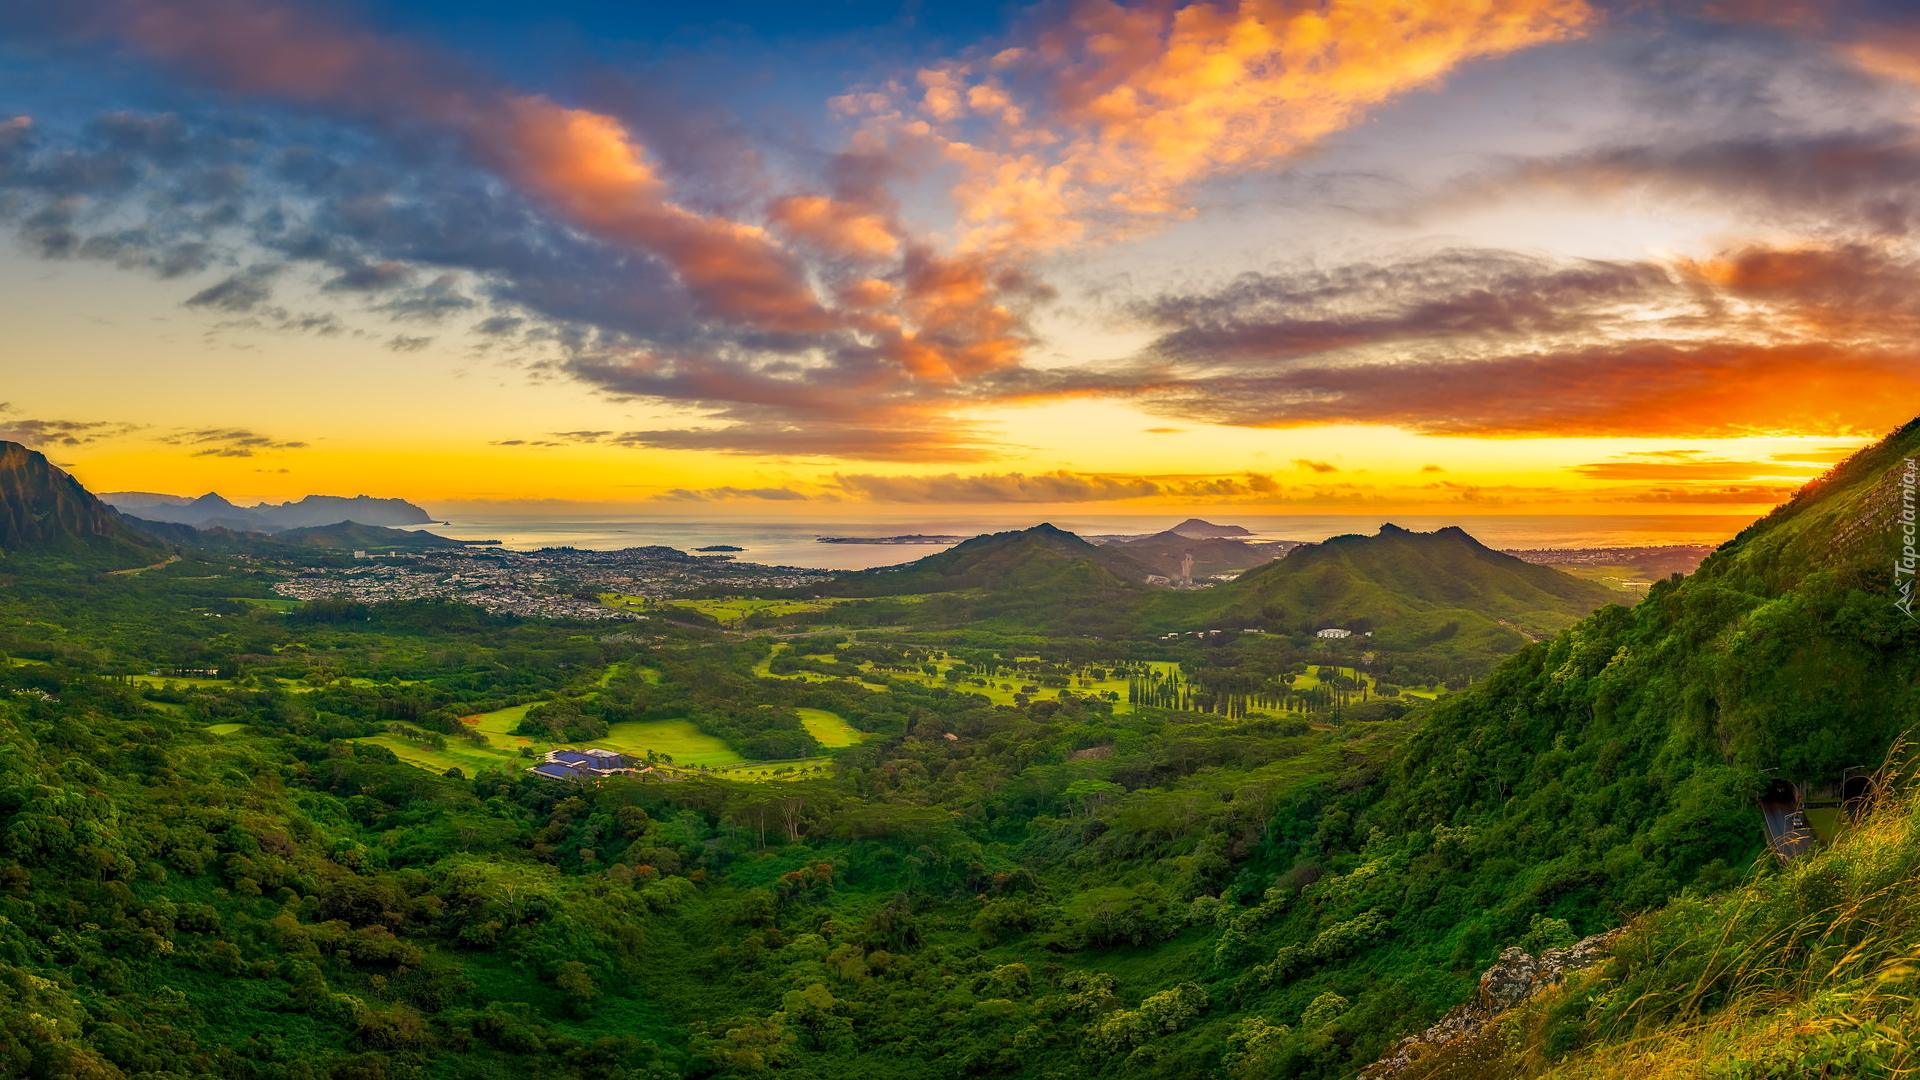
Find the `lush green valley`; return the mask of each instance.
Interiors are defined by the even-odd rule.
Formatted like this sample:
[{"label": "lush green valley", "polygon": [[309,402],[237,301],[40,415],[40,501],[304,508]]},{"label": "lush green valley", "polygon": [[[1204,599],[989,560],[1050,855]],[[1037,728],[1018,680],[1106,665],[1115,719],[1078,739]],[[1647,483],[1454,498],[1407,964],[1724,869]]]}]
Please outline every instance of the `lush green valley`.
[{"label": "lush green valley", "polygon": [[[713,597],[627,605],[619,621],[519,618],[447,601],[285,601],[270,584],[345,556],[317,544],[183,546],[102,517],[97,532],[17,533],[0,564],[0,1071],[21,1076],[321,1078],[480,1077],[1349,1077],[1474,993],[1479,973],[1513,945],[1537,953],[1625,924],[1612,959],[1515,1011],[1492,1036],[1420,1059],[1404,1076],[1618,1075],[1658,1047],[1681,1076],[1897,1075],[1905,1067],[1911,869],[1920,859],[1900,783],[1883,781],[1882,810],[1825,850],[1782,868],[1768,852],[1755,799],[1774,778],[1811,786],[1882,761],[1912,723],[1919,628],[1891,600],[1900,462],[1920,446],[1920,424],[1861,454],[1631,609],[1591,584],[1488,551],[1466,536],[1388,532],[1305,547],[1214,589],[1156,590],[1133,558],[1048,528],[981,538],[918,564],[740,602],[723,626]],[[645,769],[583,784],[529,774],[540,753],[560,746],[616,748]],[[93,522],[82,493],[8,520]],[[48,478],[4,489],[29,507]]]}]

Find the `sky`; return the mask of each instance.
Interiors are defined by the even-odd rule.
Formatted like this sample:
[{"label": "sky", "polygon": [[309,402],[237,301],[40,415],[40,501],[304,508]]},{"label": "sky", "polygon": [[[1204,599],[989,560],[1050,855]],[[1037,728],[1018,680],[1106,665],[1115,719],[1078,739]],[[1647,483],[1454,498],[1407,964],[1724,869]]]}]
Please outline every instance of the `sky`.
[{"label": "sky", "polygon": [[831,0],[817,5],[375,0],[74,0],[0,7],[0,435],[39,448],[96,491],[219,492],[241,503],[321,493],[407,497],[437,510],[827,518],[962,511],[1028,513],[1759,515],[1861,445],[1919,414],[1920,18],[1895,4],[1521,0],[978,4]]}]

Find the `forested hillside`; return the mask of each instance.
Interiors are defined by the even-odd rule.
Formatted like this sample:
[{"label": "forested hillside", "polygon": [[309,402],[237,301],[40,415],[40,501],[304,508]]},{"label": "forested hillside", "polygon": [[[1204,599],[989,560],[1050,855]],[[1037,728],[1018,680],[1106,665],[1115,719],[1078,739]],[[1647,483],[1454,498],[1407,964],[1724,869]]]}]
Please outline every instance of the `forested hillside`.
[{"label": "forested hillside", "polygon": [[1471,635],[1542,635],[1555,632],[1620,597],[1603,586],[1489,549],[1457,526],[1420,534],[1387,523],[1375,536],[1345,535],[1294,550],[1283,559],[1264,564],[1211,591],[1156,596],[1142,614],[1148,627],[1186,628],[1196,625],[1258,626],[1282,632],[1330,627],[1377,632],[1386,641],[1401,643],[1465,632]]}]

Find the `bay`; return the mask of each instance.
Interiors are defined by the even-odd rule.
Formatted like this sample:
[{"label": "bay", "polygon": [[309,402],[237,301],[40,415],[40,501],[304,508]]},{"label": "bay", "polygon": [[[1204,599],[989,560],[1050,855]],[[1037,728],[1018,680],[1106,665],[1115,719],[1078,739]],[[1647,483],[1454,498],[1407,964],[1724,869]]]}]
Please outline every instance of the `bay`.
[{"label": "bay", "polygon": [[[570,517],[507,516],[459,517],[418,527],[453,539],[502,541],[502,546],[523,551],[558,545],[599,551],[658,545],[689,551],[721,543],[743,548],[732,556],[741,562],[840,570],[864,569],[913,561],[946,549],[949,545],[820,544],[818,537],[883,536],[914,534],[966,536],[1025,528],[1046,520],[1060,528],[1083,535],[1143,534],[1165,530],[1185,519],[1178,515],[998,515],[878,519],[761,521],[661,518],[636,516]],[[1423,532],[1457,524],[1488,546],[1503,549],[1719,544],[1753,521],[1748,515],[1293,515],[1208,512],[1200,516],[1213,523],[1246,527],[1259,539],[1284,539],[1317,542],[1336,535],[1375,532],[1383,522]]]}]

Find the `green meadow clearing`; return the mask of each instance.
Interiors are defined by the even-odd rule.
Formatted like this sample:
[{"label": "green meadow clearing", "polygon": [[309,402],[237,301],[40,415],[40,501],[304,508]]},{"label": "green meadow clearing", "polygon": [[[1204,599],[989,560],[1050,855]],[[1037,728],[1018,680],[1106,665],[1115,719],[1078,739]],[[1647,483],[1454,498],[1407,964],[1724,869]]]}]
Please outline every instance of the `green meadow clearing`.
[{"label": "green meadow clearing", "polygon": [[846,602],[842,599],[802,600],[747,598],[699,599],[660,601],[614,593],[602,594],[601,600],[605,605],[637,611],[678,608],[699,613],[715,619],[723,627],[734,627],[749,616],[760,614],[779,616],[798,613],[823,611],[836,604]]},{"label": "green meadow clearing", "polygon": [[[432,734],[416,730],[384,733],[354,741],[384,747],[409,764],[441,774],[456,767],[469,777],[486,768],[511,769],[528,767],[549,751],[573,746],[512,733],[538,702],[529,702],[464,718],[463,723],[485,738],[485,746],[459,737],[440,736],[443,745],[435,746]],[[751,762],[720,738],[701,732],[690,720],[670,719],[612,724],[607,735],[584,743],[642,759],[650,752],[670,757],[675,767],[721,769],[738,779],[785,779],[825,765],[826,757],[784,762]],[[799,709],[804,725],[824,747],[837,748],[856,744],[863,736],[833,712],[816,709]],[[131,677],[138,684],[157,687],[169,684],[184,688],[227,687],[234,684],[227,680],[191,677],[142,675]],[[222,736],[246,732],[248,724],[215,724],[204,730]],[[281,684],[293,692],[309,692],[316,688],[292,680]],[[605,685],[622,667],[616,664],[600,676],[599,685]],[[659,680],[659,672],[643,667],[637,671],[650,682]],[[357,686],[376,686],[373,680],[354,678],[345,681]],[[15,664],[40,663],[16,659]]]},{"label": "green meadow clearing", "polygon": [[853,745],[863,739],[863,733],[847,725],[843,718],[830,711],[813,708],[797,708],[796,710],[809,733],[824,746],[835,748]]},{"label": "green meadow clearing", "polygon": [[592,740],[592,745],[637,757],[644,757],[648,751],[670,756],[676,765],[709,767],[740,764],[747,760],[720,738],[701,732],[690,720],[678,719],[611,724],[608,735]]},{"label": "green meadow clearing", "polygon": [[228,680],[196,677],[135,675],[130,677],[133,682],[141,685],[158,687],[170,684],[182,687],[197,688],[225,688],[231,685]]},{"label": "green meadow clearing", "polygon": [[1553,568],[1574,576],[1593,581],[1620,592],[1636,597],[1646,596],[1653,582],[1644,569],[1623,565],[1591,565],[1553,564]]},{"label": "green meadow clearing", "polygon": [[235,597],[231,599],[269,610],[280,612],[288,612],[298,610],[305,606],[305,601],[293,599],[275,598]]},{"label": "green meadow clearing", "polygon": [[731,780],[770,781],[798,779],[828,774],[830,759],[822,757],[783,762],[757,763],[717,768],[716,772]]},{"label": "green meadow clearing", "polygon": [[[161,687],[171,684],[186,688],[228,688],[234,685],[231,680],[212,678],[165,675],[134,675],[129,677],[133,682],[144,686]],[[280,686],[291,693],[308,693],[318,689],[321,684],[310,683],[305,680],[280,680]],[[343,680],[349,685],[361,687],[386,686],[394,683],[354,677]],[[407,686],[419,684],[417,680],[395,680],[398,685]]]},{"label": "green meadow clearing", "polygon": [[685,608],[710,616],[724,626],[732,626],[753,615],[763,614],[776,617],[790,614],[823,611],[844,600],[832,599],[809,601],[778,599],[739,598],[725,599],[678,600],[670,602],[669,606]]},{"label": "green meadow clearing", "polygon": [[887,601],[898,603],[918,603],[926,598],[920,595],[881,597],[821,598],[808,600],[738,597],[655,601],[628,595],[609,593],[601,596],[602,602],[610,606],[637,611],[677,608],[700,613],[713,619],[723,627],[736,628],[749,617],[759,615],[778,617],[795,614],[826,611],[835,606],[852,602]]},{"label": "green meadow clearing", "polygon": [[[456,737],[435,748],[426,737],[389,733],[355,741],[386,747],[404,762],[437,772],[457,767],[470,776],[481,769],[527,767],[551,750],[570,746],[512,734],[534,702],[464,718],[468,727],[486,737],[486,747]],[[825,757],[783,762],[750,762],[720,738],[701,732],[690,720],[676,719],[614,723],[606,736],[583,743],[644,759],[649,751],[670,757],[676,767],[722,769],[735,778],[769,779],[810,770],[825,763]],[[834,748],[853,745],[863,736],[835,713],[817,709],[799,709],[804,725],[823,745]]]}]

